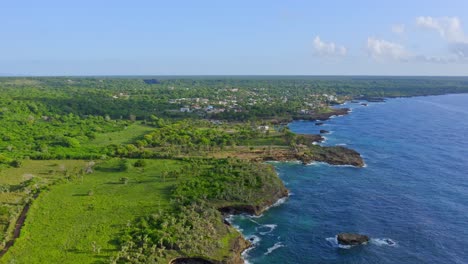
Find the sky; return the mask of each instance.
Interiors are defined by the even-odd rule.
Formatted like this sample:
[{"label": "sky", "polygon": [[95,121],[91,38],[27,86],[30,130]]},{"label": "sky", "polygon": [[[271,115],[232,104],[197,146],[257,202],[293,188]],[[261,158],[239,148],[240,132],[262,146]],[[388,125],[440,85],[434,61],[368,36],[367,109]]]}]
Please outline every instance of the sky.
[{"label": "sky", "polygon": [[0,75],[227,75],[445,75],[468,76],[468,0],[392,0],[315,1],[287,0],[183,1],[179,0],[165,1],[151,0],[113,1],[98,0],[62,1],[45,0],[37,1],[0,1]]}]

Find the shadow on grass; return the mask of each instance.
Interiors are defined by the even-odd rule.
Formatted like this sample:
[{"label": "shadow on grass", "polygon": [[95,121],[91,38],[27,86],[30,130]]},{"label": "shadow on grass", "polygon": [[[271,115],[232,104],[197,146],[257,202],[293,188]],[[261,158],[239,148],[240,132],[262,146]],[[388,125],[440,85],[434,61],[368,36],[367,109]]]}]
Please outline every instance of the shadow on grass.
[{"label": "shadow on grass", "polygon": [[99,167],[95,168],[96,171],[105,172],[121,172],[123,171],[119,169],[114,167]]}]

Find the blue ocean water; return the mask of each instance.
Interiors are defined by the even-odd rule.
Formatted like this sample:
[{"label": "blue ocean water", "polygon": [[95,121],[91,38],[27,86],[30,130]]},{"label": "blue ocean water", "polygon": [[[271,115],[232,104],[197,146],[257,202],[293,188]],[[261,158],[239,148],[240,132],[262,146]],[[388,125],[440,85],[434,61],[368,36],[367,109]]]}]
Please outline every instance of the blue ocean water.
[{"label": "blue ocean water", "polygon": [[[360,168],[316,164],[305,166],[293,163],[279,163],[274,166],[292,194],[284,203],[272,208],[261,217],[235,216],[232,222],[242,229],[245,236],[254,240],[256,246],[244,254],[246,259],[250,263],[468,263],[468,95],[445,95],[437,96],[391,99],[384,103],[369,103],[368,107],[357,104],[349,103],[344,106],[352,108],[352,114],[327,120],[323,126],[317,126],[312,122],[293,122],[289,128],[298,133],[318,133],[319,129],[331,130],[324,145],[345,145],[360,152],[364,158],[367,166]],[[369,235],[372,239],[369,244],[346,249],[338,247],[334,238],[339,232],[357,232]]]}]

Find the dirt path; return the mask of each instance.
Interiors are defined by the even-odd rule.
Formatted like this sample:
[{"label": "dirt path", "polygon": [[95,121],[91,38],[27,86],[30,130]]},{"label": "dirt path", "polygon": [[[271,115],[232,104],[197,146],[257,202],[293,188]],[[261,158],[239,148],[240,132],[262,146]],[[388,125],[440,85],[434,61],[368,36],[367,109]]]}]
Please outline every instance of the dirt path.
[{"label": "dirt path", "polygon": [[[19,237],[22,226],[23,226],[26,219],[27,213],[29,211],[32,201],[29,202],[29,203],[25,205],[19,217],[16,222],[14,231],[12,239],[11,239],[7,242],[5,246],[0,252],[0,258],[5,254],[14,243],[17,238]],[[37,198],[39,194],[40,193],[37,193],[33,195],[33,200]]]}]

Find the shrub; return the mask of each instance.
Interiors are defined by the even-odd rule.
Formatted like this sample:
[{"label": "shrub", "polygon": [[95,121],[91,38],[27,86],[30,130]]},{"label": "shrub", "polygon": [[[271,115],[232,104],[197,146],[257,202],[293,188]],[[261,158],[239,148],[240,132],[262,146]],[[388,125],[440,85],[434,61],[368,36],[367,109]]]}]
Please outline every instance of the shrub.
[{"label": "shrub", "polygon": [[145,167],[146,165],[146,161],[142,159],[137,160],[134,164],[133,163],[134,167]]}]

